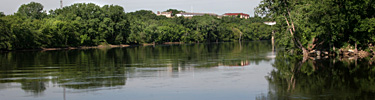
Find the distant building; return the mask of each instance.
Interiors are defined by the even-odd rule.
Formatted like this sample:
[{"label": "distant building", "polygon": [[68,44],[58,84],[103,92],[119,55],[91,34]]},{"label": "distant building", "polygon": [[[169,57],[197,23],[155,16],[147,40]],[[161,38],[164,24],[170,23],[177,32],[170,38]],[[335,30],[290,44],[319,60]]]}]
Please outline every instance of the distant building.
[{"label": "distant building", "polygon": [[211,13],[180,13],[175,15],[178,17],[182,17],[180,16],[187,17],[200,16],[208,15],[213,16],[219,16],[217,14]]},{"label": "distant building", "polygon": [[169,18],[172,17],[172,11],[168,12],[162,12],[158,11],[156,15],[158,16],[162,16],[160,15],[165,16]]},{"label": "distant building", "polygon": [[247,19],[251,17],[247,14],[241,13],[226,13],[222,16],[235,16],[233,17],[239,16],[240,18],[244,18]]}]

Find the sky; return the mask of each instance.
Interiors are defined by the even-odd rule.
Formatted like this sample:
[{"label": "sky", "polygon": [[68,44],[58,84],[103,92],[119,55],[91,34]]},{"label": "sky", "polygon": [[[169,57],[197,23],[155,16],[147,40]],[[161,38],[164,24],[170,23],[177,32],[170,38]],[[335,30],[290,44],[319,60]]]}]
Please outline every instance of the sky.
[{"label": "sky", "polygon": [[[118,5],[124,7],[125,12],[133,12],[139,10],[151,10],[154,12],[161,11],[165,11],[168,9],[175,9],[182,10],[187,12],[208,13],[224,14],[225,13],[244,13],[248,14],[253,17],[254,13],[254,8],[259,4],[261,0],[63,0],[63,6],[69,6],[75,3],[94,3],[100,6],[107,5]],[[32,2],[32,1],[40,3],[44,6],[44,10],[48,11],[53,10],[60,7],[60,0],[0,0],[0,12],[3,12],[8,15],[10,14],[14,14],[22,4],[26,4]]]}]

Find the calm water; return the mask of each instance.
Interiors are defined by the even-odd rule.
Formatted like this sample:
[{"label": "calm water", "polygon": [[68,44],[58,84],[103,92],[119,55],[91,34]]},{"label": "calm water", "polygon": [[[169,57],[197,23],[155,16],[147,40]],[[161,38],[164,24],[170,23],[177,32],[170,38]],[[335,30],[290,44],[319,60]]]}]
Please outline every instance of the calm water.
[{"label": "calm water", "polygon": [[170,45],[165,45],[108,49],[100,49],[57,51],[26,51],[20,52],[0,53],[0,100],[114,100],[249,100],[258,99],[262,100],[267,99],[329,99],[375,99],[375,68],[370,58],[358,60],[348,59],[322,59],[302,61],[300,57],[290,57],[288,54],[280,53],[274,59],[270,43],[271,42],[265,41],[260,42],[196,44]]}]

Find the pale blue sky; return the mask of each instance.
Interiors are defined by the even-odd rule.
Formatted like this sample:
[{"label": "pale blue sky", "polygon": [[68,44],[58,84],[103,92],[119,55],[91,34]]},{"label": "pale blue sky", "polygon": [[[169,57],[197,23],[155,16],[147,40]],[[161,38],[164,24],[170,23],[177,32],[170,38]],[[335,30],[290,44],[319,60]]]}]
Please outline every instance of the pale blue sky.
[{"label": "pale blue sky", "polygon": [[[152,10],[153,12],[160,11],[164,11],[170,8],[182,10],[189,12],[191,12],[191,7],[193,10],[193,12],[208,13],[224,14],[225,13],[246,13],[252,16],[254,15],[254,8],[259,4],[261,0],[63,0],[64,6],[68,6],[77,3],[94,3],[101,6],[108,5],[112,4],[117,5],[124,7],[126,12],[133,12],[139,10]],[[0,0],[0,12],[4,12],[6,14],[11,14],[15,13],[22,4],[28,3],[32,1],[41,3],[44,7],[44,10],[49,11],[49,10],[58,8],[60,5],[60,0]]]}]

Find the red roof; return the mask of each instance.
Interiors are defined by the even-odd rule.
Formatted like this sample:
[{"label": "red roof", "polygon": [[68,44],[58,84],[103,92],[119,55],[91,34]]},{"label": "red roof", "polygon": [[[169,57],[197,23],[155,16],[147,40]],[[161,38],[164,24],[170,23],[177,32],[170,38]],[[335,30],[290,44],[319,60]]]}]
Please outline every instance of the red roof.
[{"label": "red roof", "polygon": [[224,15],[232,16],[241,15],[246,16],[250,16],[248,14],[240,13],[225,13]]}]

